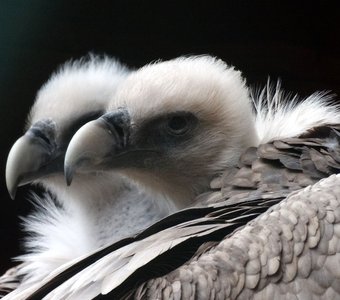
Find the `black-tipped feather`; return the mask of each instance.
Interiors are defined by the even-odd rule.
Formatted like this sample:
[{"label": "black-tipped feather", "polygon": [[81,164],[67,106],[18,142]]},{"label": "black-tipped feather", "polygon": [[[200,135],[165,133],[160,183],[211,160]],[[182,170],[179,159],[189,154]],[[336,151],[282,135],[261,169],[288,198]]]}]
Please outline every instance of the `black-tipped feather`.
[{"label": "black-tipped feather", "polygon": [[[139,286],[144,284],[150,279],[160,277],[171,272],[191,259],[206,251],[241,228],[246,224],[286,197],[291,192],[315,183],[323,178],[340,171],[340,126],[325,126],[311,131],[302,137],[285,139],[262,145],[258,148],[250,148],[242,156],[238,168],[228,169],[222,175],[211,182],[212,190],[198,197],[196,202],[199,207],[191,208],[176,213],[158,222],[134,237],[117,242],[91,255],[62,272],[46,284],[40,288],[27,299],[40,299],[76,274],[82,271],[88,266],[116,250],[131,243],[145,239],[161,232],[167,229],[176,228],[207,226],[206,233],[200,229],[199,234],[189,237],[133,271],[125,280],[106,295],[98,295],[97,299],[107,299],[128,298],[134,294]],[[214,225],[223,225],[212,229]]]}]

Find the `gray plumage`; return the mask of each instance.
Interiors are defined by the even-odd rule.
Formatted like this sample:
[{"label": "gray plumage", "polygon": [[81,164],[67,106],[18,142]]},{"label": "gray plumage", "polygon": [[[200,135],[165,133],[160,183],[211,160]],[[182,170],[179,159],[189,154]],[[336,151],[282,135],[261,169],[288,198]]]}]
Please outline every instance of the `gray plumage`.
[{"label": "gray plumage", "polygon": [[276,205],[242,228],[220,242],[204,245],[196,256],[179,268],[162,277],[154,279],[142,284],[133,295],[135,299],[337,299],[340,294],[340,275],[339,270],[340,246],[340,233],[338,229],[340,225],[340,176],[332,176],[300,191],[290,194],[288,198]]},{"label": "gray plumage", "polygon": [[229,203],[236,203],[239,201],[258,199],[259,195],[265,199],[267,197],[286,197],[290,193],[313,184],[324,178],[336,173],[340,168],[340,155],[337,143],[340,126],[336,125],[333,126],[315,128],[300,137],[288,138],[261,145],[257,148],[253,147],[247,149],[240,158],[238,167],[228,169],[223,175],[215,178],[211,183],[211,188],[219,191],[211,193],[208,197],[204,196],[198,203],[211,204],[221,201],[227,197]]},{"label": "gray plumage", "polygon": [[[222,177],[217,178],[212,182],[213,188],[222,190],[201,197],[205,203],[238,203],[242,205],[245,199],[265,203],[271,201],[281,201],[244,227],[221,241],[203,245],[199,251],[189,262],[163,277],[151,280],[138,288],[134,295],[138,299],[305,299],[337,299],[340,295],[340,276],[339,269],[340,247],[340,190],[340,176],[332,176],[319,182],[320,179],[340,171],[339,140],[339,126],[331,128],[327,127],[317,129],[304,138],[292,138],[261,145],[254,156],[254,148],[248,150],[240,159],[241,168],[225,172]],[[287,164],[286,156],[295,157],[296,165]],[[326,139],[319,137],[321,132],[328,135]],[[323,164],[319,163],[322,158]]]}]

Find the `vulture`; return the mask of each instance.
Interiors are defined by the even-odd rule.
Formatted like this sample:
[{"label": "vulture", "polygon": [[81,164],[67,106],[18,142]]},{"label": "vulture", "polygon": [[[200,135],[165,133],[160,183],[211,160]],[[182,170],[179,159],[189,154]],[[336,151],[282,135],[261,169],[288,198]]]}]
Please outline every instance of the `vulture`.
[{"label": "vulture", "polygon": [[[139,213],[149,213],[154,217],[152,225],[146,223],[128,237],[114,239],[115,231],[106,244],[98,243],[97,249],[88,249],[50,270],[37,280],[24,281],[3,299],[337,299],[340,295],[340,175],[336,175],[340,169],[340,110],[326,93],[316,93],[301,101],[282,92],[279,85],[272,87],[268,84],[261,92],[251,91],[239,71],[211,56],[196,56],[156,62],[125,75],[111,94],[100,117],[77,123],[64,143],[62,159],[67,188],[53,176],[33,169],[39,176],[38,180],[58,198],[61,190],[54,187],[57,181],[66,193],[78,189],[67,198],[67,204],[58,200],[76,216],[78,211],[83,218],[71,218],[90,239],[102,232],[94,229],[99,221],[101,229],[111,232],[117,226],[127,227],[135,220],[125,218],[114,206],[119,199],[137,207]],[[35,217],[33,231],[39,233],[32,247],[39,247],[44,235],[38,225],[53,224],[42,231],[49,236],[62,230],[66,247],[70,241],[61,218],[54,215],[61,210],[46,199],[40,199],[39,204],[44,213],[42,221]],[[123,181],[124,198],[114,194],[106,207],[96,196],[102,189],[123,185],[116,177]],[[21,154],[15,144],[8,158],[7,175],[17,165],[10,161],[20,161]],[[159,212],[151,213],[145,207],[144,198],[162,212],[173,213],[162,219]],[[53,260],[55,252],[52,244],[46,258]],[[94,191],[82,193],[84,186]],[[84,206],[92,211],[80,211]],[[73,251],[79,250],[77,243]]]},{"label": "vulture", "polygon": [[[103,114],[111,98],[119,85],[131,71],[114,59],[90,55],[79,60],[68,62],[56,71],[38,92],[35,102],[28,117],[25,134],[15,142],[9,154],[6,169],[6,182],[10,194],[13,199],[18,186],[31,183],[40,185],[45,191],[42,196],[34,195],[32,200],[36,208],[34,213],[24,219],[24,229],[29,235],[24,244],[25,254],[16,259],[23,264],[11,270],[0,281],[0,292],[5,293],[20,284],[29,284],[39,281],[56,268],[69,261],[105,245],[129,236],[165,216],[168,212],[160,207],[155,201],[135,187],[133,183],[116,172],[111,172],[103,175],[98,172],[82,176],[75,180],[74,185],[68,187],[64,178],[64,157],[70,139],[81,126]],[[130,223],[125,222],[129,217]]]}]

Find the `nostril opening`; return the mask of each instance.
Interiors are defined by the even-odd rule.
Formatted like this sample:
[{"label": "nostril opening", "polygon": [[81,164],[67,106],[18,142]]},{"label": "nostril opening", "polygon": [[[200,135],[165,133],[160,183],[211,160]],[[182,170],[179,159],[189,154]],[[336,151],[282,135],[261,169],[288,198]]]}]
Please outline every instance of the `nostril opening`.
[{"label": "nostril opening", "polygon": [[49,145],[51,145],[51,142],[49,138],[40,131],[38,130],[34,132],[35,136],[43,140],[43,141]]},{"label": "nostril opening", "polygon": [[107,114],[101,117],[101,118],[106,124],[106,125],[115,137],[117,140],[117,142],[121,143],[121,146],[126,146],[128,142],[129,134],[130,118],[128,112],[124,109],[119,109],[119,110],[111,113],[107,113]]},{"label": "nostril opening", "polygon": [[42,120],[44,121],[39,121],[33,125],[32,126],[27,132],[26,134],[33,136],[36,140],[40,140],[42,144],[43,144],[49,148],[55,147],[55,125],[52,121],[48,120]]},{"label": "nostril opening", "polygon": [[118,122],[113,124],[112,122],[106,122],[111,133],[115,138],[117,143],[118,142],[121,146],[121,147],[126,146],[128,137],[127,131],[124,126],[124,124],[118,124]]},{"label": "nostril opening", "polygon": [[124,129],[120,126],[116,124],[113,125],[115,126],[113,126],[120,139],[120,140],[124,140],[125,136]]}]

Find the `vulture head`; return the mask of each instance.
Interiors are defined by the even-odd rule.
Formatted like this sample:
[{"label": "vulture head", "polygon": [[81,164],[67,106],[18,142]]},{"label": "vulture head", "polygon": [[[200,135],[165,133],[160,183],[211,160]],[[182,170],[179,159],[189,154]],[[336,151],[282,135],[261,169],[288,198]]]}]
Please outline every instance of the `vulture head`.
[{"label": "vulture head", "polygon": [[80,175],[103,170],[116,170],[129,177],[148,189],[164,195],[178,208],[186,207],[194,197],[208,188],[212,177],[226,168],[237,164],[240,155],[246,148],[257,144],[258,140],[255,128],[250,97],[245,82],[240,73],[220,60],[207,56],[180,58],[148,65],[130,74],[113,95],[105,114],[98,119],[87,123],[75,134],[70,143],[65,158],[65,173],[69,184],[75,172]]},{"label": "vulture head", "polygon": [[35,102],[28,117],[25,134],[16,141],[9,153],[6,169],[6,182],[10,194],[13,199],[18,186],[33,182],[38,182],[50,188],[66,187],[63,175],[64,156],[69,142],[76,131],[84,124],[102,115],[117,86],[126,75],[127,69],[115,61],[108,58],[99,58],[90,56],[89,58],[67,63],[55,73],[51,77],[38,92]]}]

